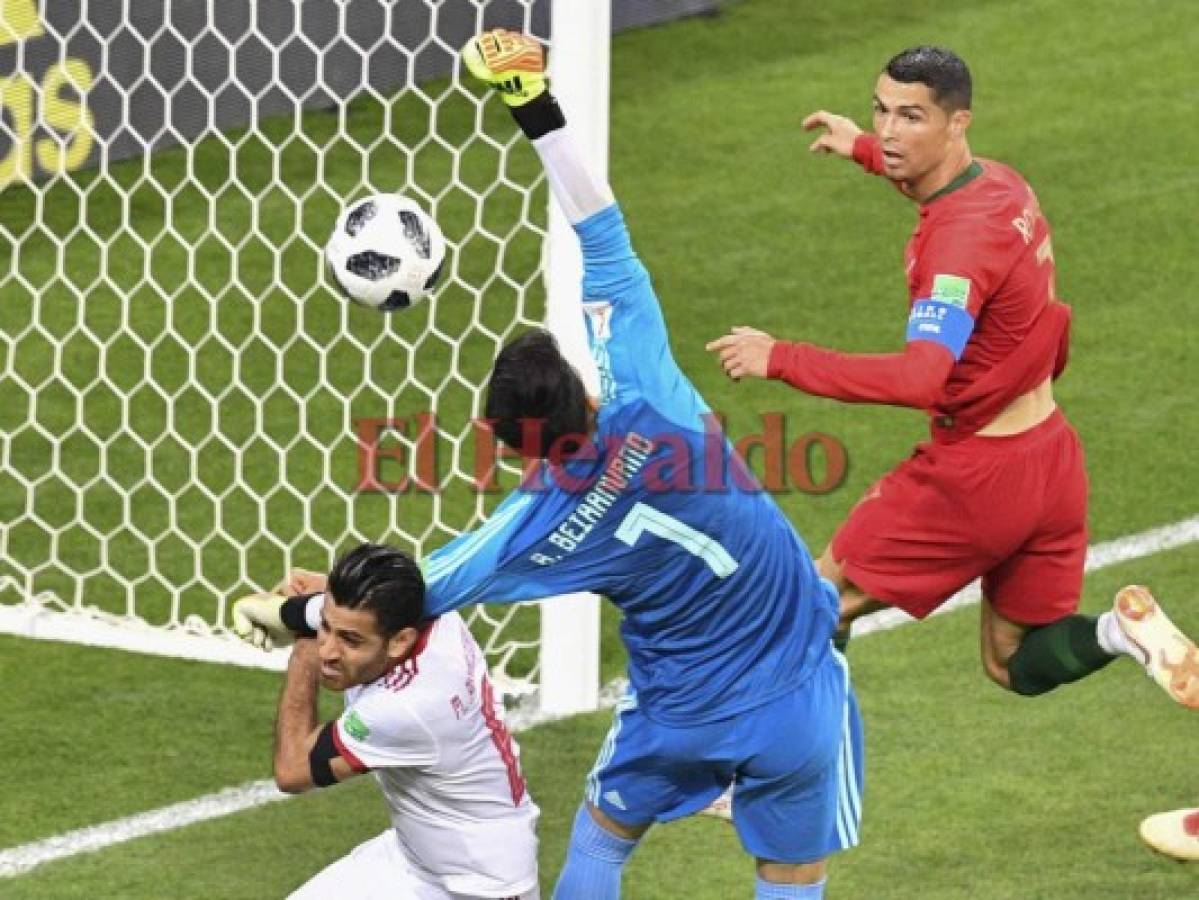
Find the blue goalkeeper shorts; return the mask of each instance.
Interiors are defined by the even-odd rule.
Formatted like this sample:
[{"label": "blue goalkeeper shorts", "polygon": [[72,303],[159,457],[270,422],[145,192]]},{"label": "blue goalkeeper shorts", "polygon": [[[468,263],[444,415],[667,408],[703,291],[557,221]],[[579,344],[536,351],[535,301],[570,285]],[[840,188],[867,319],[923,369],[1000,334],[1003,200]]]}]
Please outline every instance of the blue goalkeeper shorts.
[{"label": "blue goalkeeper shorts", "polygon": [[733,784],[732,817],[744,849],[758,859],[787,863],[810,863],[858,844],[864,782],[862,725],[845,658],[831,649],[828,657],[796,691],[730,719],[691,727],[672,727],[652,721],[639,710],[635,693],[630,690],[618,703],[612,725],[587,782],[586,799],[616,821],[629,827],[674,820],[701,811]]}]

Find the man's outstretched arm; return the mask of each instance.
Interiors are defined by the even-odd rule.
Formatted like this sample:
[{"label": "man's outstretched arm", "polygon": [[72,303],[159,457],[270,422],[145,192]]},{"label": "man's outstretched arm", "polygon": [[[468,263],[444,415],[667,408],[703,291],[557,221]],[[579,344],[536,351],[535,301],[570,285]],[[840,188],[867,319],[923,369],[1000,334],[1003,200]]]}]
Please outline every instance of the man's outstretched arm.
[{"label": "man's outstretched arm", "polygon": [[855,161],[868,173],[882,175],[884,168],[881,142],[876,134],[863,131],[849,118],[821,110],[808,115],[802,122],[804,130],[825,129],[810,145],[809,150],[814,153],[830,154]]},{"label": "man's outstretched arm", "polygon": [[552,192],[573,226],[613,204],[614,198],[609,186],[589,169],[575,148],[563,114],[556,100],[548,90],[543,47],[534,37],[501,29],[495,29],[473,38],[462,50],[463,62],[474,77],[496,90],[526,137],[530,140],[543,163]]},{"label": "man's outstretched arm", "polygon": [[935,404],[954,364],[954,359],[949,350],[938,344],[922,340],[908,343],[903,352],[886,354],[848,354],[806,343],[777,342],[769,355],[766,377],[783,381],[804,392],[847,402],[884,404],[927,409]]},{"label": "man's outstretched arm", "polygon": [[887,354],[848,354],[806,343],[793,343],[777,340],[768,334],[754,329],[738,327],[731,334],[709,343],[706,349],[718,353],[725,372],[732,378],[757,377],[781,380],[804,392],[846,402],[873,403],[927,409],[935,403],[955,361],[952,351],[944,345],[925,340],[910,340],[903,352]]},{"label": "man's outstretched arm", "polygon": [[708,410],[671,355],[665,322],[649,276],[635,252],[621,211],[607,182],[588,165],[557,102],[547,88],[542,45],[529,36],[498,30],[477,36],[463,49],[463,60],[471,73],[497,91],[540,158],[553,194],[578,236],[584,261],[583,298],[592,356],[600,373],[602,406],[619,405],[640,397],[652,403],[659,412],[681,425],[702,427],[702,415]]},{"label": "man's outstretched arm", "polygon": [[518,126],[531,143],[542,164],[551,192],[578,236],[584,260],[584,300],[601,297],[620,305],[626,302],[630,287],[649,280],[634,252],[625,224],[609,184],[595,172],[585,159],[557,99],[549,91],[544,66],[544,50],[537,40],[529,36],[496,29],[474,38],[464,49],[462,58],[473,75],[497,90]]}]

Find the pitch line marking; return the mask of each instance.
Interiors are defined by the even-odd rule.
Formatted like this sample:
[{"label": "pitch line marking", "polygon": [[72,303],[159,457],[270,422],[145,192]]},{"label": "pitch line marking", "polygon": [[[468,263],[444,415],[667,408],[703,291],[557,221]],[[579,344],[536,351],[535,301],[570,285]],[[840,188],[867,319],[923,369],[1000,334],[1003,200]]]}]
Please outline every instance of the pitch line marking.
[{"label": "pitch line marking", "polygon": [[285,799],[289,796],[277,790],[272,780],[247,783],[194,799],[100,824],[71,831],[43,840],[0,851],[0,878],[19,876],[44,863],[98,850],[138,838],[178,828]]},{"label": "pitch line marking", "polygon": [[[212,794],[0,851],[0,878],[20,876],[45,863],[100,850],[138,838],[179,828],[286,799],[290,796],[277,790],[272,781],[263,780],[225,789]],[[1088,549],[1086,571],[1091,572],[1199,542],[1199,515],[1175,523],[1092,546]],[[885,610],[859,620],[854,626],[855,636],[889,630],[914,621],[896,610]],[[936,611],[936,615],[978,603],[980,596],[977,586],[972,584]],[[618,679],[601,690],[601,708],[612,707],[624,692],[623,679]],[[513,730],[523,730],[545,721],[549,717],[525,717],[513,723]]]}]

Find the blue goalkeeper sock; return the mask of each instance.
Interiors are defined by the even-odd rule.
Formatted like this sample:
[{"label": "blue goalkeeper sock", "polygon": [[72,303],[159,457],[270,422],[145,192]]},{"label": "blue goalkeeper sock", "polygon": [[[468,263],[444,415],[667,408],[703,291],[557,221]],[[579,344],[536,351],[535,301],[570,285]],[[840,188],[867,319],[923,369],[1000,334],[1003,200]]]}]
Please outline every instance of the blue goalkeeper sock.
[{"label": "blue goalkeeper sock", "polygon": [[623,865],[637,845],[636,841],[627,840],[606,831],[595,822],[584,802],[580,807],[576,815],[566,862],[560,874],[553,896],[557,900],[617,900],[620,896],[620,884]]},{"label": "blue goalkeeper sock", "polygon": [[811,884],[785,884],[766,882],[758,876],[755,887],[755,900],[819,900],[823,898],[826,879],[822,879],[818,882]]}]

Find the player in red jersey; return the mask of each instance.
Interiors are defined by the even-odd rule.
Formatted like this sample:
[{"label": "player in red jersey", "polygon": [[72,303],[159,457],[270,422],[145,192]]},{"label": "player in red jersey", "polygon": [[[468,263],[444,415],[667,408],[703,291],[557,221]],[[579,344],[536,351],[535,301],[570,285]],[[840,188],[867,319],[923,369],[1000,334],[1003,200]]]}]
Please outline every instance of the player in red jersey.
[{"label": "player in red jersey", "polygon": [[889,62],[875,84],[873,133],[863,132],[849,119],[820,110],[804,120],[806,129],[824,129],[810,150],[855,160],[868,172],[884,176],[919,206],[919,220],[904,254],[910,299],[906,346],[901,353],[846,354],[805,343],[788,343],[751,328],[739,328],[709,344],[730,376],[776,378],[810,394],[851,402],[890,404],[925,410],[931,418],[931,439],[869,489],[836,534],[820,562],[821,572],[841,589],[843,639],[855,617],[891,605],[922,619],[974,578],[982,577],[981,656],[990,679],[1022,695],[1037,695],[1090,674],[1122,654],[1132,655],[1177,702],[1199,709],[1199,653],[1141,586],[1120,590],[1112,610],[1094,618],[1077,614],[1086,554],[1087,482],[1080,439],[1054,402],[1052,382],[1066,366],[1070,309],[1054,296],[1054,261],[1049,229],[1032,189],[1011,167],[972,156],[965,134],[971,120],[971,79],[965,63],[949,50],[925,46],[903,51]]}]

